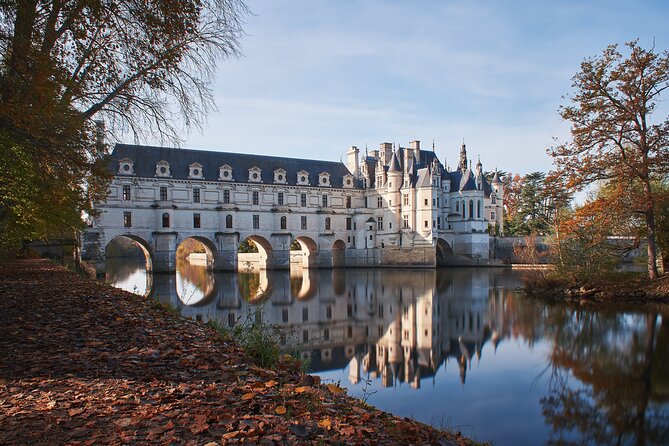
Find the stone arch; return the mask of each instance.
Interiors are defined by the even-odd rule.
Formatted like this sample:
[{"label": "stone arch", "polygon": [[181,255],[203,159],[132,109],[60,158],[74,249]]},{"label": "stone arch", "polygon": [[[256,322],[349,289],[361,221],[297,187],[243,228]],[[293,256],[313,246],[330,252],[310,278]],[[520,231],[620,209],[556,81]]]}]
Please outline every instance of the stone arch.
[{"label": "stone arch", "polygon": [[336,268],[346,267],[346,244],[343,240],[339,239],[334,242],[332,249],[332,267]]},{"label": "stone arch", "polygon": [[[131,234],[121,234],[112,238],[105,246],[104,255],[105,265],[110,263],[109,254],[109,246],[121,239],[131,241],[133,246],[137,246],[144,256],[144,260],[143,264],[146,276],[146,287],[144,293],[136,293],[148,296],[152,292],[153,286],[153,281],[152,277],[154,257],[152,249],[148,242],[141,237]],[[128,262],[123,260],[123,266],[127,268],[133,266]],[[108,271],[106,271],[107,279],[108,282],[112,282]],[[135,288],[131,289],[127,291],[135,292]],[[112,281],[117,283],[115,280]]]},{"label": "stone arch", "polygon": [[301,261],[298,260],[295,264],[298,264],[304,268],[308,268],[317,265],[318,245],[316,241],[311,238],[307,236],[298,236],[293,241],[298,243],[301,249],[302,257]]},{"label": "stone arch", "polygon": [[190,261],[192,263],[197,263],[201,266],[205,266],[207,270],[212,270],[214,266],[214,262],[217,255],[217,249],[215,245],[212,241],[205,237],[201,236],[187,236],[177,244],[177,253],[183,243],[188,240],[191,239],[196,241],[203,245],[205,249],[206,258],[202,260],[200,256],[197,260]]},{"label": "stone arch", "polygon": [[441,238],[436,238],[436,262],[437,266],[450,264],[450,260],[452,259],[454,253],[452,248],[450,244],[445,240]]},{"label": "stone arch", "polygon": [[259,252],[250,254],[238,253],[238,271],[247,271],[255,269],[273,269],[273,257],[274,257],[272,245],[267,239],[259,235],[252,234],[241,241],[251,240]]}]

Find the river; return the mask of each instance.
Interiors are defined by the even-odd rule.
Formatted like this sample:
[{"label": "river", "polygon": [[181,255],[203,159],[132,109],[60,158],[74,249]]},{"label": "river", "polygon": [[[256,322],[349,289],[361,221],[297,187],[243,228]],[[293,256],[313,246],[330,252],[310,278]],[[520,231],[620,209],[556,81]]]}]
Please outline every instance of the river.
[{"label": "river", "polygon": [[108,259],[108,283],[177,307],[182,315],[205,322],[213,318],[226,327],[258,317],[277,328],[277,340],[285,350],[299,355],[308,362],[311,373],[347,388],[348,392],[385,411],[460,432],[480,441],[491,441],[495,446],[551,444],[669,444],[669,309],[638,310],[622,308],[585,309],[530,300],[517,291],[523,273],[504,268],[300,270],[240,274],[207,272],[204,268],[181,263],[176,274],[146,274],[143,259]]}]

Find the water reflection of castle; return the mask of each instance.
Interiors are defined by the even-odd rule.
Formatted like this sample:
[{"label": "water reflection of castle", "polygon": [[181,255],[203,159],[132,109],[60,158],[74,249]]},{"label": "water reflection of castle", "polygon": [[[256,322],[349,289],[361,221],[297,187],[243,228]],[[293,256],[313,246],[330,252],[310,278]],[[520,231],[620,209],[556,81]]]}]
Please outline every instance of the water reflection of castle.
[{"label": "water reflection of castle", "polygon": [[316,372],[349,366],[349,380],[355,384],[365,375],[372,379],[380,378],[383,386],[392,386],[403,381],[418,389],[422,378],[433,376],[441,366],[452,360],[457,362],[463,384],[473,358],[480,358],[483,345],[489,341],[496,345],[500,341],[503,318],[503,303],[501,290],[493,283],[504,278],[503,271],[482,269],[408,270],[364,270],[292,270],[290,275],[286,272],[263,271],[259,274],[236,274],[221,273],[205,276],[202,289],[208,289],[208,294],[193,289],[200,274],[192,271],[176,276],[158,275],[154,280],[156,297],[180,308],[183,315],[204,321],[214,319],[229,327],[243,320],[257,308],[261,308],[266,323],[280,327],[280,343],[288,350],[297,350],[301,356],[310,359],[310,368]]}]

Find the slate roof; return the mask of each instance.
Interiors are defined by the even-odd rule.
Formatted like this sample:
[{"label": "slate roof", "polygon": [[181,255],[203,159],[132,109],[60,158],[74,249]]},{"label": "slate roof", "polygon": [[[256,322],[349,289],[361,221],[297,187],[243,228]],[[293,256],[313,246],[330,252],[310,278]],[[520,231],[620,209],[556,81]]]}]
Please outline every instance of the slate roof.
[{"label": "slate roof", "polygon": [[[147,178],[156,177],[156,164],[162,160],[169,162],[171,179],[188,180],[189,165],[196,163],[202,165],[203,176],[205,181],[219,181],[219,167],[228,164],[232,169],[234,182],[241,183],[248,182],[248,170],[256,165],[261,170],[262,184],[274,184],[274,171],[278,169],[286,170],[286,183],[281,184],[297,185],[297,173],[305,169],[309,174],[309,186],[318,187],[319,175],[324,172],[329,173],[331,188],[343,188],[343,177],[351,173],[343,163],[326,161],[236,153],[135,145],[117,144],[112,152],[109,167],[113,174],[121,176],[118,172],[119,161],[126,158],[133,161],[135,177],[143,177]],[[360,185],[356,182],[355,186],[359,189]]]}]

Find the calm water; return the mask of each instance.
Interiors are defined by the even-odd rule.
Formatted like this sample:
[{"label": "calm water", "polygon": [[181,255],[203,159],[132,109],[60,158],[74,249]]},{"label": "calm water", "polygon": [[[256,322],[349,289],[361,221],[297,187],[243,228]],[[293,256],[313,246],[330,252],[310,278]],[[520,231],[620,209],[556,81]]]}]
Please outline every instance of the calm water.
[{"label": "calm water", "polygon": [[266,322],[280,327],[282,345],[309,360],[311,371],[327,381],[340,382],[351,393],[384,410],[441,427],[458,430],[481,441],[492,441],[494,445],[545,444],[669,444],[669,308],[656,312],[637,312],[612,309],[589,311],[527,300],[515,292],[521,273],[500,269],[378,270],[371,269],[274,272],[258,274],[207,273],[202,267],[181,265],[176,275],[146,275],[143,260],[116,259],[108,261],[108,281],[117,286],[177,306],[183,315],[204,321],[214,319],[229,326],[260,310]]}]

